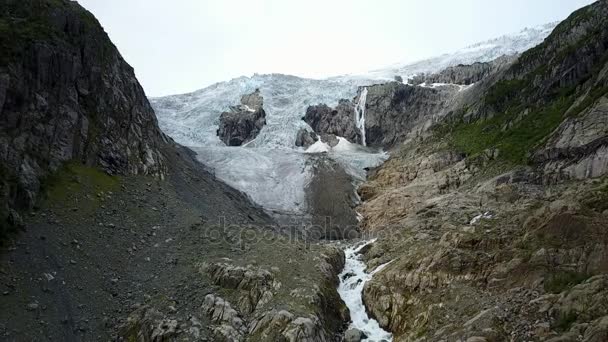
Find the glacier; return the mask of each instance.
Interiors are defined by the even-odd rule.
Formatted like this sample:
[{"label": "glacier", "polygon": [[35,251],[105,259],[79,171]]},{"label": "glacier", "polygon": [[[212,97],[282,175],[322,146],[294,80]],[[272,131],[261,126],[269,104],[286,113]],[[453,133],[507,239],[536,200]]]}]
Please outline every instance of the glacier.
[{"label": "glacier", "polygon": [[[339,163],[352,177],[354,183],[363,182],[367,168],[378,166],[387,158],[387,153],[351,143],[340,137],[340,143],[333,148],[322,144],[316,144],[307,151],[294,145],[297,131],[302,128],[312,130],[302,119],[308,106],[323,103],[335,107],[340,99],[354,99],[358,93],[359,88],[392,80],[398,75],[405,80],[417,74],[436,72],[450,66],[490,61],[501,56],[520,53],[540,43],[558,23],[551,23],[476,44],[454,52],[413,63],[403,63],[361,74],[342,75],[321,79],[312,79],[280,74],[255,74],[250,77],[244,76],[221,82],[191,93],[149,99],[158,117],[160,128],[177,142],[193,149],[200,161],[214,172],[217,177],[233,187],[246,193],[252,200],[273,213],[304,215],[307,209],[305,190],[312,177],[310,159],[317,153],[325,153]],[[220,113],[239,101],[242,95],[250,93],[259,88],[263,97],[267,123],[255,139],[240,147],[226,147],[216,135]],[[356,123],[364,135],[365,131],[365,96],[359,96]]]}]

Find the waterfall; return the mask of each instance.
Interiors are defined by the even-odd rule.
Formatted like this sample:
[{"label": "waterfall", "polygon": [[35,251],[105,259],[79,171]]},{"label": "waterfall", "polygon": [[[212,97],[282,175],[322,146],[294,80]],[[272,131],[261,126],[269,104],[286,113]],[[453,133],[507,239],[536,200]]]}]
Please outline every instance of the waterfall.
[{"label": "waterfall", "polygon": [[377,240],[375,239],[345,248],[345,266],[339,277],[340,283],[338,289],[338,293],[349,309],[351,318],[350,328],[356,328],[362,331],[368,337],[362,341],[368,342],[387,341],[392,341],[392,334],[382,329],[377,321],[369,317],[363,302],[362,296],[365,283],[372,279],[373,275],[385,268],[390,262],[379,266],[371,272],[367,274],[365,263],[361,260],[362,256],[360,252],[366,246],[373,243]]},{"label": "waterfall", "polygon": [[356,123],[356,127],[360,130],[362,137],[362,146],[366,146],[365,123],[365,115],[366,99],[368,91],[366,86],[364,87],[360,94],[358,102],[355,107]]}]

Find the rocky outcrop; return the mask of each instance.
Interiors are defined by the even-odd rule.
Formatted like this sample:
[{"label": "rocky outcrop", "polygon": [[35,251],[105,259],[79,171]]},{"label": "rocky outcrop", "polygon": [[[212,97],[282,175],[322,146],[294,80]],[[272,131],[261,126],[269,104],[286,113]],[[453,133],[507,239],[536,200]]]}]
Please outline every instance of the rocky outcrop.
[{"label": "rocky outcrop", "polygon": [[447,84],[470,85],[476,83],[493,74],[500,69],[516,60],[516,56],[504,56],[490,62],[478,62],[468,65],[459,65],[450,67],[433,74],[423,74],[412,77],[409,81],[410,84],[417,85],[424,83],[428,85],[433,84]]},{"label": "rocky outcrop", "polygon": [[269,302],[273,295],[273,291],[281,287],[281,282],[275,281],[271,272],[261,269],[257,269],[251,266],[247,267],[234,266],[226,263],[215,263],[211,264],[202,264],[201,271],[206,272],[212,279],[214,283],[224,288],[238,290],[241,294],[238,303],[240,310],[247,313],[251,313],[260,307]]},{"label": "rocky outcrop", "polygon": [[51,2],[39,0],[8,0],[1,5],[0,64],[0,155],[1,222],[6,220],[8,210],[7,205],[21,208],[33,205],[44,180],[68,161],[99,167],[111,174],[143,174],[164,177],[166,169],[160,148],[167,144],[167,139],[159,129],[155,115],[132,69],[124,60],[95,18],[75,2],[63,0]]},{"label": "rocky outcrop", "polygon": [[219,128],[216,133],[224,143],[229,146],[240,146],[256,138],[262,128],[266,124],[265,113],[263,106],[263,99],[258,88],[254,93],[244,95],[241,99],[241,104],[237,106],[232,106],[228,112],[224,112],[220,115],[219,124]]},{"label": "rocky outcrop", "polygon": [[207,315],[216,326],[213,329],[218,340],[230,342],[244,340],[244,336],[247,332],[247,328],[244,322],[235,309],[233,309],[230,303],[219,297],[209,293],[205,298],[204,302],[201,308],[204,314]]},{"label": "rocky outcrop", "polygon": [[394,146],[433,124],[449,109],[454,96],[460,88],[456,86],[450,86],[431,88],[412,86],[396,82],[368,86],[365,107],[365,119],[366,141],[368,146],[383,147],[388,148]]},{"label": "rocky outcrop", "polygon": [[[513,63],[503,66],[499,72],[489,74],[467,91],[466,102],[455,103],[443,119],[418,139],[407,139],[384,165],[370,173],[370,180],[358,189],[364,202],[357,210],[363,215],[362,228],[381,237],[364,255],[370,268],[393,260],[364,287],[364,301],[371,315],[385,328],[393,332],[395,341],[427,340],[432,341],[494,341],[498,340],[601,341],[607,333],[605,293],[608,256],[608,235],[605,230],[608,214],[608,192],[606,160],[606,129],[607,105],[606,88],[608,35],[601,19],[608,13],[608,2],[600,1],[576,12],[564,22],[539,46],[525,53]],[[368,87],[366,124],[373,120],[373,87]],[[413,116],[430,117],[423,109],[417,109]],[[367,142],[373,141],[371,127],[366,125]]]},{"label": "rocky outcrop", "polygon": [[136,310],[128,317],[127,321],[120,329],[121,336],[125,336],[129,340],[145,342],[163,342],[176,340],[178,333],[179,326],[176,320],[167,319],[162,313],[148,306],[142,306]]},{"label": "rocky outcrop", "polygon": [[318,135],[314,132],[309,131],[304,128],[301,128],[297,133],[296,137],[295,146],[307,148],[312,145],[319,139]]},{"label": "rocky outcrop", "polygon": [[343,137],[353,143],[362,143],[362,136],[360,130],[357,128],[355,120],[355,106],[352,101],[344,99],[333,109],[324,104],[309,106],[303,119],[317,134],[328,134]]},{"label": "rocky outcrop", "polygon": [[[342,302],[337,292],[338,276],[344,266],[344,254],[339,248],[329,246],[319,249],[312,271],[316,279],[313,284],[306,284],[306,288],[285,288],[285,284],[276,279],[280,271],[276,266],[272,272],[250,265],[246,267],[238,266],[225,262],[199,264],[199,271],[210,279],[212,283],[222,289],[224,295],[210,294],[206,296],[202,308],[204,316],[210,318],[213,325],[211,328],[218,341],[272,341],[276,340],[293,341],[336,341],[341,332],[348,317],[348,311]],[[297,299],[303,299],[308,310],[303,310],[293,303]],[[228,299],[237,304],[231,306]],[[292,282],[291,278],[283,281]],[[280,311],[276,305],[281,305]]]},{"label": "rocky outcrop", "polygon": [[580,116],[566,119],[551,136],[546,144],[535,153],[534,161],[543,166],[543,172],[547,181],[553,182],[566,179],[577,179],[594,178],[608,173],[608,97],[603,96],[593,105],[584,111]]}]

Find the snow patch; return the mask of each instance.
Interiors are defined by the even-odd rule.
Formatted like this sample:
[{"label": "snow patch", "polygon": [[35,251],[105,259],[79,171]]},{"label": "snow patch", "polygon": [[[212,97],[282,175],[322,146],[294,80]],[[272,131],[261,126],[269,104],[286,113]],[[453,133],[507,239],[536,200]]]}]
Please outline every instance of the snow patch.
[{"label": "snow patch", "polygon": [[483,219],[490,219],[493,217],[491,213],[490,212],[486,212],[482,214],[480,214],[472,218],[470,222],[470,225],[473,225]]}]

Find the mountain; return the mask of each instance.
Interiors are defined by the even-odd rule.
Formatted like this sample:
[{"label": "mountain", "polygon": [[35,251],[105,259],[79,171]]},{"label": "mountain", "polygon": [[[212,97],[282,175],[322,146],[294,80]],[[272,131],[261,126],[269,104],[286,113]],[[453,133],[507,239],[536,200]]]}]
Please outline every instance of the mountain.
[{"label": "mountain", "polygon": [[74,3],[26,0],[22,1],[3,1],[0,7],[2,11],[0,43],[2,47],[0,58],[0,140],[2,147],[0,158],[2,169],[0,180],[3,206],[1,221],[20,221],[14,208],[32,208],[36,202],[37,195],[46,179],[66,162],[74,160],[89,166],[97,166],[112,174],[140,174],[164,177],[167,171],[161,149],[169,144],[167,138],[159,129],[155,115],[131,68],[124,60],[93,17]]},{"label": "mountain", "polygon": [[406,80],[416,75],[428,73],[436,73],[447,68],[462,64],[467,65],[477,62],[490,62],[502,56],[508,56],[515,55],[534,47],[541,43],[551,32],[559,22],[554,22],[541,25],[536,27],[528,28],[516,33],[506,35],[486,41],[474,44],[453,52],[415,62],[401,63],[388,67],[370,71],[363,74],[347,75],[334,77],[329,79],[336,80],[350,80],[354,81],[358,80],[363,81],[367,79],[392,81],[395,76],[399,76]]},{"label": "mountain", "polygon": [[451,66],[481,62],[490,62],[504,55],[518,54],[542,42],[558,23],[550,23],[538,27],[526,29],[520,32],[473,45],[458,51],[410,64],[400,65],[359,75],[347,75],[315,80],[280,74],[245,76],[225,82],[221,82],[188,94],[168,96],[150,99],[159,119],[161,128],[178,142],[188,146],[201,146],[219,143],[215,133],[220,113],[230,105],[239,101],[240,97],[259,88],[267,102],[268,122],[269,126],[262,131],[262,136],[256,141],[255,146],[293,147],[298,129],[304,126],[300,119],[305,113],[308,106],[322,103],[332,106],[337,105],[340,99],[350,99],[356,95],[358,86],[368,85],[393,80],[394,76],[401,75],[405,80],[417,74],[437,72]]},{"label": "mountain", "polygon": [[[302,119],[310,106],[322,104],[332,107],[337,106],[342,99],[352,100],[358,93],[358,87],[382,83],[399,73],[391,69],[380,72],[374,72],[363,75],[351,75],[317,80],[279,74],[245,76],[222,82],[191,93],[150,99],[163,131],[181,144],[194,148],[198,153],[199,160],[212,170],[216,176],[230,185],[248,194],[256,202],[272,212],[293,215],[305,215],[311,205],[306,201],[305,186],[310,183],[313,173],[307,155],[302,155],[303,149],[295,146],[299,130],[312,130]],[[484,62],[506,54],[518,53],[542,41],[555,24],[549,24],[492,40],[449,54],[400,68],[411,75],[465,62]],[[256,90],[260,90],[266,114],[266,124],[255,139],[244,148],[227,148],[217,136],[220,114],[239,101],[241,97]],[[366,150],[352,145],[345,149],[330,151],[331,156],[359,183],[365,176],[365,168],[377,166],[387,157],[377,149]],[[398,136],[406,132],[396,125],[389,135]],[[371,128],[371,139],[398,141],[387,137],[378,138]],[[371,143],[375,147],[390,147],[389,143]]]},{"label": "mountain", "polygon": [[371,172],[367,182],[358,189],[364,203],[356,209],[363,216],[362,231],[380,237],[363,255],[369,269],[391,262],[364,286],[363,299],[371,316],[398,341],[428,340],[495,341],[505,340],[574,341],[603,341],[608,338],[606,302],[608,252],[608,191],[608,76],[608,31],[604,19],[608,14],[608,1],[599,1],[575,12],[557,26],[543,42],[481,77],[480,81],[456,94],[443,97],[452,101],[438,112],[426,112],[425,108],[436,104],[437,89],[393,83],[369,87],[366,96],[366,123],[378,118],[390,118],[372,123],[387,132],[395,132],[393,117],[398,119],[398,141],[388,161]]},{"label": "mountain", "polygon": [[2,295],[0,315],[0,339],[4,341],[182,341],[237,340],[266,341],[298,336],[298,340],[315,341],[329,340],[341,331],[347,314],[335,288],[345,257],[340,249],[292,239],[279,231],[274,220],[244,194],[224,184],[195,160],[196,153],[179,145],[160,131],[154,111],[136,77],[93,15],[72,0],[7,0],[0,2],[0,284]]},{"label": "mountain", "polygon": [[[529,30],[428,61],[361,76],[314,80],[276,74],[237,78],[188,94],[147,100],[132,71],[95,18],[75,2],[66,0],[10,0],[0,3],[0,132],[2,243],[0,248],[1,340],[118,341],[356,341],[371,339],[394,341],[606,341],[608,337],[608,31],[608,1],[602,0],[577,11],[556,26]],[[226,146],[217,135],[219,122],[224,140],[240,146]]]}]

